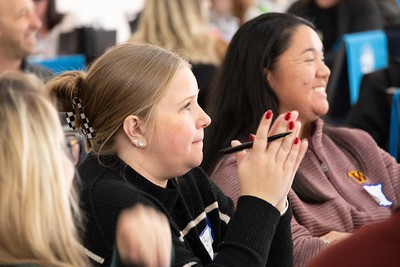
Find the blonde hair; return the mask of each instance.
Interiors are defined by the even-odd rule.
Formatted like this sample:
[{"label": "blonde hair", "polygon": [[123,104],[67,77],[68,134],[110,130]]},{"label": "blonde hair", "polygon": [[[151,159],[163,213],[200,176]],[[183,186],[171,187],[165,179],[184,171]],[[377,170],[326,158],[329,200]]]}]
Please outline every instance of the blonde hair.
[{"label": "blonde hair", "polygon": [[[129,115],[133,114],[150,123],[153,107],[165,93],[167,86],[180,68],[190,66],[186,61],[171,51],[153,45],[143,44],[125,43],[112,48],[95,61],[87,72],[75,71],[64,73],[54,78],[47,83],[47,87],[59,100],[59,110],[64,111],[72,111],[76,113],[77,118],[79,118],[79,111],[73,110],[71,101],[75,97],[80,97],[85,114],[95,132],[95,137],[86,141],[86,150],[96,155],[108,155],[115,154],[115,136],[122,128],[123,120]],[[82,121],[78,119],[77,123],[79,127],[83,127]]]},{"label": "blonde hair", "polygon": [[134,42],[148,43],[160,46],[175,51],[192,63],[218,64],[219,60],[217,52],[217,46],[221,46],[211,34],[209,27],[206,7],[203,0],[146,0],[145,6],[139,20],[138,29],[129,41]]},{"label": "blonde hair", "polygon": [[0,119],[2,126],[0,130],[0,147],[2,155],[0,161],[0,265],[9,265],[29,263],[44,266],[86,266],[87,262],[77,236],[76,220],[79,216],[77,200],[65,188],[65,177],[63,165],[62,129],[56,111],[44,93],[43,86],[36,77],[31,74],[13,73],[2,73],[0,77]]}]

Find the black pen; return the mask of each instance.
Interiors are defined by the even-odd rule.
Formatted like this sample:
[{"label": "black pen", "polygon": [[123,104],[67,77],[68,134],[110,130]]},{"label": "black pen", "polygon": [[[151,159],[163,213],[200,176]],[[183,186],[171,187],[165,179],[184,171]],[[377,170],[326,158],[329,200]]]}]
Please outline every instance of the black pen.
[{"label": "black pen", "polygon": [[[220,150],[219,152],[224,154],[228,154],[232,153],[245,149],[251,148],[253,145],[253,141],[248,142],[242,143],[242,144],[235,147],[228,147]],[[268,143],[273,141],[284,137],[291,133],[292,132],[286,132],[278,134],[268,137]]]}]

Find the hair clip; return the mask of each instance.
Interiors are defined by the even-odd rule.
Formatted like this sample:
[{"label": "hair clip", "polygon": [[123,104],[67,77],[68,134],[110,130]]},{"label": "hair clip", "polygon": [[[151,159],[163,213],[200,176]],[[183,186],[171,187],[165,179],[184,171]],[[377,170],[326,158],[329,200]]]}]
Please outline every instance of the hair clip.
[{"label": "hair clip", "polygon": [[[90,122],[85,113],[84,114],[84,109],[81,103],[81,101],[79,97],[74,97],[72,100],[73,107],[76,111],[77,108],[79,111],[80,117],[82,121],[83,125],[83,127],[81,130],[81,131],[85,136],[85,138],[89,140],[95,137],[96,135],[94,130],[90,124]],[[76,127],[76,122],[75,125],[72,125]],[[75,114],[74,117],[76,120]]]},{"label": "hair clip", "polygon": [[70,129],[75,130],[77,129],[76,120],[76,115],[72,112],[67,112],[65,113],[66,121]]}]

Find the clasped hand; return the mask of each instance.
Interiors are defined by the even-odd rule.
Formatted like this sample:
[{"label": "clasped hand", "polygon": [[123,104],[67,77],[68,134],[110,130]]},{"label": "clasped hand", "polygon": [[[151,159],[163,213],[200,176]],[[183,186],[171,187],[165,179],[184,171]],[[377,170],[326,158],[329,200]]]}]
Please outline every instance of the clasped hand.
[{"label": "clasped hand", "polygon": [[[305,154],[308,144],[307,140],[300,140],[298,136],[301,128],[301,123],[297,120],[299,115],[297,111],[281,114],[271,127],[273,114],[269,111],[264,114],[259,125],[254,141],[252,149],[244,150],[236,153],[236,158],[238,167],[238,171],[241,195],[251,195],[262,199],[275,206],[278,210],[283,211],[285,207],[285,203],[296,172]],[[291,131],[292,133],[281,139],[268,143],[267,136],[287,131]],[[230,143],[234,146],[241,145],[239,141],[235,140]]]}]

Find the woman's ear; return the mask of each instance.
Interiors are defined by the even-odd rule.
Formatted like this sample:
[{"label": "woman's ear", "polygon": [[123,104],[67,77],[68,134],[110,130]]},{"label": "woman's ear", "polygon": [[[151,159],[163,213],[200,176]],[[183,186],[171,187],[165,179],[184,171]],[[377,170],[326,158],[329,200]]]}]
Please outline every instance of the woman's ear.
[{"label": "woman's ear", "polygon": [[271,81],[271,71],[270,71],[266,68],[263,69],[264,73],[264,77],[266,80],[269,85]]},{"label": "woman's ear", "polygon": [[124,119],[123,126],[123,130],[125,134],[132,143],[133,144],[138,147],[143,148],[146,146],[146,141],[144,135],[143,126],[143,122],[138,116],[134,115],[129,115]]},{"label": "woman's ear", "polygon": [[274,81],[273,72],[270,70],[266,68],[264,68],[264,77],[267,83],[268,85],[269,83],[270,88],[273,89],[274,87]]}]

